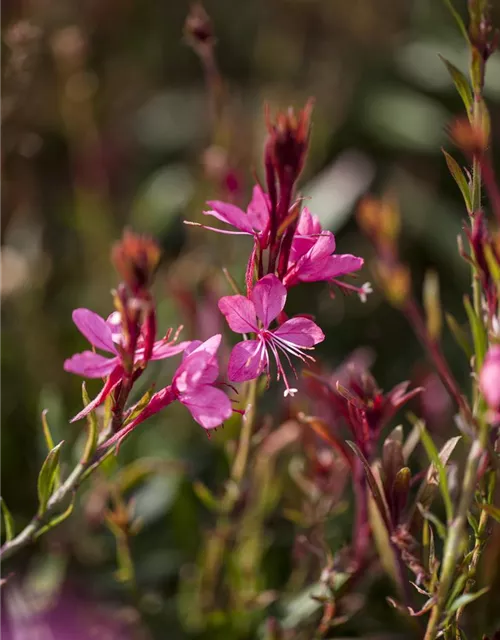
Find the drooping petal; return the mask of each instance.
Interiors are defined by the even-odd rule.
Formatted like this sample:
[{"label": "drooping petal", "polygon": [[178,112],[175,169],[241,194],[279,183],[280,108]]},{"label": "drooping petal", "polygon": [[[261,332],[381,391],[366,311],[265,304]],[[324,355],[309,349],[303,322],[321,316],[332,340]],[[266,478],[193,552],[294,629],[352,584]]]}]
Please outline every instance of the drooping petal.
[{"label": "drooping petal", "polygon": [[217,360],[215,355],[221,340],[221,335],[218,334],[201,344],[183,360],[174,377],[172,384],[176,392],[181,393],[188,393],[200,384],[210,384],[216,380],[219,372]]},{"label": "drooping petal", "polygon": [[74,309],[72,316],[74,322],[77,327],[90,343],[94,346],[116,354],[116,349],[113,340],[112,332],[110,327],[104,319],[97,314],[86,308]]},{"label": "drooping petal", "polygon": [[310,348],[324,340],[325,336],[323,332],[319,326],[311,320],[305,317],[297,316],[287,321],[274,331],[273,335],[277,336],[284,340],[300,347]]},{"label": "drooping petal", "polygon": [[211,429],[220,425],[232,415],[232,408],[230,400],[224,392],[210,385],[200,385],[191,392],[179,395],[178,399],[188,408],[194,420],[200,424],[204,429]]},{"label": "drooping petal", "polygon": [[119,362],[117,357],[109,358],[91,351],[83,351],[85,352],[75,354],[64,362],[64,371],[89,378],[100,378],[108,376],[114,368]]},{"label": "drooping petal", "polygon": [[256,284],[252,292],[252,297],[257,315],[266,329],[269,325],[279,314],[283,309],[285,305],[287,294],[286,288],[274,274],[268,274],[259,280]]},{"label": "drooping petal", "polygon": [[167,406],[177,399],[171,386],[168,386],[163,389],[152,396],[149,403],[135,419],[116,433],[103,444],[100,448],[106,448],[111,445],[121,441],[133,430],[141,423]]},{"label": "drooping petal", "polygon": [[218,303],[220,311],[224,315],[229,326],[235,333],[252,333],[258,330],[257,325],[256,310],[253,302],[244,296],[240,295],[226,296],[221,298]]},{"label": "drooping petal", "polygon": [[253,188],[252,197],[247,209],[247,216],[250,223],[254,230],[259,231],[263,231],[267,226],[269,218],[269,210],[270,206],[269,197],[263,191],[259,185],[255,185]]},{"label": "drooping petal", "polygon": [[84,417],[99,406],[104,403],[107,397],[120,382],[123,376],[124,371],[121,365],[117,365],[110,374],[100,392],[87,406],[74,417],[72,418],[70,422],[76,422]]},{"label": "drooping petal", "polygon": [[228,378],[233,382],[241,382],[256,379],[268,366],[268,356],[265,343],[259,340],[248,340],[236,344],[231,353],[228,365]]},{"label": "drooping petal", "polygon": [[253,230],[247,215],[237,206],[219,201],[209,201],[207,204],[212,208],[211,210],[202,212],[206,215],[209,215],[235,227],[241,231],[253,234]]}]

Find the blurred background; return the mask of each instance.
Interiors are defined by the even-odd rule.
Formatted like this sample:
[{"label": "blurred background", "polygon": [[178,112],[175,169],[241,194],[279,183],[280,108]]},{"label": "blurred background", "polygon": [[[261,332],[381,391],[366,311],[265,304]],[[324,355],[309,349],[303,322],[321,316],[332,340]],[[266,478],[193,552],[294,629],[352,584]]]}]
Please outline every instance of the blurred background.
[{"label": "blurred background", "polygon": [[[370,280],[371,247],[356,228],[354,213],[362,195],[390,193],[399,200],[403,221],[403,257],[412,267],[417,296],[427,268],[439,271],[443,305],[462,321],[461,297],[468,287],[468,266],[458,257],[456,241],[465,213],[458,190],[449,175],[440,148],[447,144],[446,125],[463,109],[439,53],[465,71],[468,65],[466,48],[444,4],[435,0],[327,0],[205,1],[216,39],[215,53],[220,76],[207,82],[203,66],[183,30],[190,3],[153,0],[5,0],[2,4],[2,229],[1,255],[2,349],[2,493],[20,528],[36,510],[36,477],[45,453],[40,414],[44,408],[55,439],[65,441],[64,458],[68,466],[78,458],[82,426],[68,421],[81,407],[81,380],[63,371],[63,359],[88,347],[70,319],[73,308],[86,306],[105,316],[113,310],[110,291],[118,281],[109,260],[110,248],[126,226],[155,236],[163,248],[163,261],[156,280],[160,334],[183,323],[183,339],[206,338],[224,328],[215,303],[229,289],[220,269],[225,266],[241,282],[249,241],[185,226],[183,220],[200,221],[205,200],[219,198],[246,206],[256,174],[262,178],[262,153],[266,135],[264,103],[273,114],[289,105],[301,108],[310,95],[315,98],[310,152],[300,185],[311,209],[336,235],[338,252],[360,254],[366,261],[362,281]],[[287,616],[275,607],[274,591],[297,593],[302,597],[290,607],[290,629],[319,612],[302,586],[318,581],[318,570],[299,576],[294,565],[301,525],[283,514],[298,502],[288,480],[291,452],[273,470],[273,495],[259,531],[262,561],[254,566],[260,595],[250,607],[205,602],[200,566],[205,566],[215,517],[192,484],[200,482],[217,494],[228,475],[227,451],[239,430],[238,419],[208,437],[181,407],[172,407],[145,424],[123,446],[118,457],[86,486],[70,519],[12,564],[17,573],[3,597],[5,628],[19,638],[231,638],[266,637],[269,615]],[[325,286],[294,289],[289,310],[314,313],[328,336],[318,353],[325,366],[334,370],[357,348],[384,390],[405,379],[427,387],[414,409],[424,415],[439,444],[451,432],[453,407],[406,324],[376,289],[364,305],[356,297],[329,296]],[[410,637],[404,623],[384,602],[393,587],[380,575],[363,593],[374,593],[362,615],[331,631],[329,637]],[[117,571],[116,541],[102,513],[112,492],[131,498],[143,528],[130,542],[135,575],[133,588]],[[488,63],[485,94],[491,112],[494,143],[499,148],[500,57],[497,52]],[[349,493],[329,525],[328,541],[334,553],[349,541]],[[150,366],[139,391],[168,380],[174,365],[168,361]],[[445,336],[444,348],[458,376],[466,386],[468,370],[452,340]],[[273,388],[263,401],[277,426],[287,412],[275,409]],[[222,357],[227,357],[232,338],[226,331]],[[26,636],[34,618],[40,635]],[[91,397],[100,384],[88,383]],[[367,603],[353,600],[352,611]]]}]

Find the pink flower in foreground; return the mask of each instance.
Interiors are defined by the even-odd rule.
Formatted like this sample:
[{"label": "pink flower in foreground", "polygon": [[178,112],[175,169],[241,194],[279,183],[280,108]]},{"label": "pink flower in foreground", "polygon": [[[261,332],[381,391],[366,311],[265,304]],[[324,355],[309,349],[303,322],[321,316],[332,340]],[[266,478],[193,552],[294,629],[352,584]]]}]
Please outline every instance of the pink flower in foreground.
[{"label": "pink flower in foreground", "polygon": [[489,407],[500,415],[500,345],[492,345],[489,349],[486,355],[479,377],[481,391]]},{"label": "pink flower in foreground", "polygon": [[[74,355],[64,362],[64,370],[87,378],[107,378],[103,388],[96,398],[71,421],[79,420],[105,401],[106,398],[122,379],[124,372],[122,363],[121,346],[123,339],[119,314],[116,312],[112,314],[105,320],[97,314],[85,308],[81,308],[73,311],[72,317],[75,324],[92,346],[105,351],[110,355],[105,356],[89,350]],[[158,360],[176,355],[184,350],[190,343],[185,341],[175,345],[164,339],[154,343],[150,360]],[[144,355],[143,339],[141,335],[135,354],[135,362],[140,361]]]},{"label": "pink flower in foreground", "polygon": [[149,403],[134,420],[109,439],[103,447],[120,441],[141,423],[173,402],[177,399],[188,408],[194,420],[207,430],[217,427],[232,415],[232,408],[230,400],[225,393],[214,385],[217,379],[219,371],[216,354],[221,342],[221,335],[217,334],[204,342],[194,341],[185,349],[183,360],[174,376],[171,384],[153,395]]},{"label": "pink flower in foreground", "polygon": [[363,300],[371,290],[368,283],[359,288],[337,281],[336,278],[359,270],[363,265],[363,259],[350,254],[334,254],[336,246],[335,237],[331,232],[322,230],[321,225],[317,217],[312,215],[306,206],[301,214],[291,248],[287,271],[283,279],[284,286],[289,287],[304,282],[330,281],[344,288],[355,290]]},{"label": "pink flower in foreground", "polygon": [[235,205],[218,201],[209,201],[210,210],[204,212],[205,215],[212,216],[227,224],[231,225],[237,230],[235,231],[217,228],[186,221],[186,224],[197,226],[201,226],[205,228],[219,233],[233,235],[250,235],[256,237],[259,241],[262,248],[267,246],[269,231],[269,197],[264,193],[259,185],[255,185],[253,189],[253,195],[246,212]]},{"label": "pink flower in foreground", "polygon": [[289,354],[297,357],[303,361],[314,359],[303,351],[309,350],[325,339],[322,330],[310,319],[298,316],[286,321],[276,329],[270,331],[269,326],[283,310],[288,292],[276,276],[270,273],[257,282],[249,299],[241,295],[227,296],[220,299],[219,306],[231,329],[237,333],[256,333],[257,339],[242,341],[233,348],[228,365],[228,376],[231,381],[240,382],[254,379],[265,371],[269,374],[269,352],[271,352],[276,362],[278,378],[282,377],[286,387],[285,395],[292,395],[297,391],[289,386],[278,352],[283,353],[293,370]]}]

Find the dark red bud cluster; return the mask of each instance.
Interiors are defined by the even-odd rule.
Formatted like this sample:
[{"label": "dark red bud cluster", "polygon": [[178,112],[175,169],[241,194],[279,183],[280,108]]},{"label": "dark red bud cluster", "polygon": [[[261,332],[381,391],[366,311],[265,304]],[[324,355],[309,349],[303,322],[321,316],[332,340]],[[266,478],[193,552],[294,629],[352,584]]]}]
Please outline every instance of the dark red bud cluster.
[{"label": "dark red bud cluster", "polygon": [[196,50],[202,47],[212,46],[215,41],[213,29],[211,20],[201,3],[194,3],[191,7],[184,25],[184,32],[186,39],[191,46]]},{"label": "dark red bud cluster", "polygon": [[140,297],[147,292],[152,283],[157,268],[159,263],[161,252],[159,247],[155,241],[151,238],[136,234],[129,230],[125,230],[122,239],[115,244],[112,250],[112,261],[116,269],[133,295]]}]

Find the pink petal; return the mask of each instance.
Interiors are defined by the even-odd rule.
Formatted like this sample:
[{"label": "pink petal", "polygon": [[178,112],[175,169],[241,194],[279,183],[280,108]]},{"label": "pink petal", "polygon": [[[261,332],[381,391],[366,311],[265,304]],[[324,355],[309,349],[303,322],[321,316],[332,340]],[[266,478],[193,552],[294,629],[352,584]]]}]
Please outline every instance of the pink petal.
[{"label": "pink petal", "polygon": [[258,318],[262,321],[266,330],[269,325],[279,314],[283,309],[285,305],[287,294],[286,288],[274,274],[268,274],[258,281],[252,292],[252,298]]},{"label": "pink petal", "polygon": [[267,226],[269,218],[269,210],[270,206],[269,197],[263,191],[259,185],[254,185],[253,190],[252,199],[249,204],[247,210],[247,216],[250,223],[254,230],[259,231],[263,231]]},{"label": "pink petal", "polygon": [[362,268],[364,261],[362,258],[349,254],[331,255],[325,266],[324,276],[324,280],[330,279],[336,277],[357,271]]},{"label": "pink petal", "polygon": [[101,448],[106,448],[111,445],[121,441],[133,430],[141,423],[173,402],[176,398],[171,386],[168,386],[152,396],[150,401],[140,414],[131,422],[116,433],[101,446]]},{"label": "pink petal", "polygon": [[74,374],[89,378],[100,378],[108,376],[119,361],[118,357],[110,358],[106,357],[91,351],[86,351],[76,354],[64,361],[64,370]]},{"label": "pink petal", "polygon": [[109,395],[122,379],[124,372],[122,367],[119,364],[111,373],[107,379],[103,387],[97,396],[81,411],[74,417],[72,418],[70,422],[75,422],[83,418],[96,408],[105,402],[108,395]]},{"label": "pink petal", "polygon": [[203,212],[205,215],[209,215],[235,227],[241,231],[253,233],[252,227],[246,214],[237,206],[219,201],[209,201],[208,203],[212,208],[212,210]]},{"label": "pink petal", "polygon": [[283,323],[273,334],[287,341],[300,347],[312,347],[316,344],[323,341],[325,337],[323,332],[318,325],[308,318],[297,316]]},{"label": "pink petal", "polygon": [[106,320],[107,324],[111,330],[113,342],[117,344],[123,344],[125,338],[122,331],[121,315],[119,311],[115,311],[110,314]]},{"label": "pink petal", "polygon": [[221,335],[218,334],[201,344],[185,358],[177,370],[172,383],[175,390],[180,393],[188,393],[200,384],[208,384],[213,382],[217,379],[219,371],[217,360],[215,356],[221,340]]},{"label": "pink petal", "polygon": [[230,401],[226,394],[219,389],[209,385],[200,385],[193,392],[179,395],[179,399],[189,410],[194,420],[200,424],[204,429],[211,429],[220,425],[232,415],[232,406]]},{"label": "pink petal", "polygon": [[226,296],[221,298],[218,303],[220,311],[224,315],[229,326],[235,333],[250,333],[258,331],[254,303],[244,296],[240,295],[233,296]]},{"label": "pink petal", "polygon": [[94,346],[113,353],[117,353],[113,340],[113,335],[110,327],[105,320],[95,313],[85,308],[74,309],[72,316],[74,322],[77,327],[90,343]]},{"label": "pink petal", "polygon": [[268,366],[268,357],[266,347],[263,341],[249,340],[236,344],[231,353],[228,365],[228,378],[233,382],[241,382],[256,379]]},{"label": "pink petal", "polygon": [[[161,340],[154,343],[151,360],[160,360],[166,358],[171,357],[178,354],[182,352],[191,345],[191,341],[184,341],[173,345]],[[136,351],[136,357],[142,351],[143,353],[143,348]]]}]

